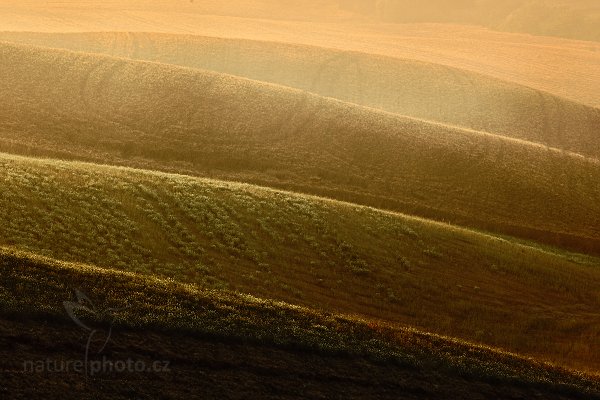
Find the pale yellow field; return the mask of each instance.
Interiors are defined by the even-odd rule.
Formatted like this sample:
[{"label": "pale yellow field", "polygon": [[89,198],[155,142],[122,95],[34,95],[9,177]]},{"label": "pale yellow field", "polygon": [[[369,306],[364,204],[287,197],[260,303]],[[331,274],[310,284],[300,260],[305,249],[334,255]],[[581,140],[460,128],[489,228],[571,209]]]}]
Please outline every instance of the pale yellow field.
[{"label": "pale yellow field", "polygon": [[597,139],[600,125],[600,109],[579,104],[541,91],[467,71],[431,63],[309,46],[238,39],[227,39],[194,35],[136,33],[0,33],[0,40],[129,58],[224,73],[311,92],[315,94],[393,113],[528,141],[600,159],[600,143]]},{"label": "pale yellow field", "polygon": [[[315,17],[304,11],[304,21],[265,19],[254,18],[262,8],[242,7],[236,11],[239,16],[226,15],[212,15],[225,12],[215,5],[200,10],[182,5],[161,6],[167,2],[153,2],[154,6],[140,5],[139,1],[126,8],[120,3],[103,3],[103,8],[92,8],[85,2],[86,8],[72,6],[74,2],[49,3],[32,2],[15,5],[14,1],[4,1],[0,7],[0,31],[76,32],[89,31],[124,31],[182,33],[306,44],[438,63],[485,74],[501,79],[518,83],[591,105],[600,106],[600,43],[519,34],[494,32],[481,27],[437,24],[388,24],[354,20],[345,22],[343,17],[337,18],[338,22],[314,22]],[[274,13],[271,18],[291,16]]]}]

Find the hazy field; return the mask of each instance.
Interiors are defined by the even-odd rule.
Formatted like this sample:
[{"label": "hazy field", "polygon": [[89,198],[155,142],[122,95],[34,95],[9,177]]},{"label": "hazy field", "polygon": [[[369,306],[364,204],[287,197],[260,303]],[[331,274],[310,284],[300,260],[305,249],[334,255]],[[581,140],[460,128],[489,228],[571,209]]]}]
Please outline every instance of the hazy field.
[{"label": "hazy field", "polygon": [[[99,22],[135,26],[152,23],[155,27],[165,27],[184,17],[212,15],[287,21],[355,23],[376,22],[393,23],[436,22],[478,25],[502,30],[589,40],[600,40],[600,5],[594,0],[506,0],[502,1],[484,0],[463,0],[452,2],[441,0],[424,0],[417,8],[410,0],[339,0],[335,1],[319,0],[222,0],[184,1],[154,0],[150,2],[141,0],[103,1],[100,7],[96,1],[83,1],[71,0],[56,2],[3,0],[3,23],[11,23],[20,30],[29,25],[34,26],[35,30],[59,24],[82,30],[88,30]],[[113,17],[102,20],[98,17]]]},{"label": "hazy field", "polygon": [[[323,22],[318,18],[310,17],[300,21],[292,19],[256,18],[256,13],[272,12],[278,8],[287,13],[287,7],[256,7],[254,13],[248,11],[246,4],[235,8],[236,12],[222,13],[193,10],[197,3],[209,4],[205,1],[191,4],[183,1],[165,7],[166,2],[156,2],[154,7],[128,2],[129,8],[122,10],[123,2],[108,2],[101,8],[89,9],[89,3],[73,7],[74,1],[41,5],[37,2],[26,3],[3,2],[5,9],[0,15],[0,31],[61,32],[104,32],[108,31],[181,33],[230,38],[240,38],[312,45],[438,63],[488,75],[507,81],[512,81],[590,105],[600,107],[600,45],[596,42],[497,32],[476,26],[431,24],[386,24],[336,17],[334,22]],[[290,8],[292,15],[299,6],[304,12],[313,9],[304,2],[294,2],[296,8]],[[321,10],[326,1],[316,2],[316,8]]]},{"label": "hazy field", "polygon": [[[600,399],[600,4],[586,0],[427,0],[417,4],[403,0],[222,0],[28,1],[0,0],[0,399],[265,398],[422,399]],[[173,371],[88,375],[88,359],[170,361]],[[76,360],[84,357],[86,372],[54,374],[23,370],[27,360]]]},{"label": "hazy field", "polygon": [[588,107],[535,90],[466,71],[435,64],[377,56],[362,53],[337,51],[314,47],[265,42],[180,35],[163,35],[138,33],[50,34],[13,33],[0,35],[0,40],[74,50],[209,70],[305,90],[319,95],[399,114],[527,140],[600,159],[600,144],[597,139],[600,122],[600,109]]}]

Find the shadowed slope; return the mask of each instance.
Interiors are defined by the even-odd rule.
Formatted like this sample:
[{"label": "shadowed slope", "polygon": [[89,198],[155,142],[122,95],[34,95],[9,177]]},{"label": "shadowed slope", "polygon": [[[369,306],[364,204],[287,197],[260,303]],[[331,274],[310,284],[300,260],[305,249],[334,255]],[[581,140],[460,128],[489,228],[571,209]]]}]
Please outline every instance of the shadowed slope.
[{"label": "shadowed slope", "polygon": [[128,33],[51,34],[5,33],[0,35],[1,40],[81,51],[211,70],[301,89],[320,95],[386,111],[531,141],[600,159],[600,109],[588,107],[535,90],[473,73],[439,65],[354,52],[345,52],[314,47],[265,42],[176,35]]},{"label": "shadowed slope", "polygon": [[14,246],[60,259],[85,262],[104,267],[169,277],[212,287],[221,287],[319,308],[420,326],[427,330],[491,344],[581,368],[598,370],[599,297],[600,263],[599,259],[558,253],[410,217],[352,205],[245,185],[112,167],[1,156],[0,161],[0,209],[0,245]]},{"label": "shadowed slope", "polygon": [[0,148],[6,152],[63,157],[204,175],[250,182],[322,195],[498,231],[587,251],[600,251],[600,228],[596,223],[600,211],[599,162],[518,141],[409,119],[280,87],[213,73],[148,63],[61,51],[5,45],[0,48],[0,88],[4,94],[0,110]]},{"label": "shadowed slope", "polygon": [[[94,398],[126,398],[131,392],[186,396],[185,389],[208,396],[223,398],[278,393],[277,398],[320,397],[324,392],[334,397],[343,392],[345,398],[467,399],[488,396],[498,399],[534,396],[548,399],[597,398],[600,387],[597,379],[498,351],[408,329],[394,329],[382,324],[312,310],[222,291],[208,291],[167,281],[102,270],[90,266],[67,264],[3,250],[0,257],[0,343],[6,341],[17,345],[1,347],[0,371],[3,377],[3,390],[16,398],[77,398],[78,392],[94,393]],[[111,360],[168,360],[170,371],[161,373],[103,374],[91,377],[81,386],[82,375],[74,374],[28,374],[28,388],[22,385],[24,360],[79,359],[84,351],[78,326],[67,320],[62,303],[71,299],[73,288],[84,288],[99,310],[122,309],[113,315],[117,322],[114,336],[102,356]],[[108,321],[81,311],[79,317],[99,329]]]}]

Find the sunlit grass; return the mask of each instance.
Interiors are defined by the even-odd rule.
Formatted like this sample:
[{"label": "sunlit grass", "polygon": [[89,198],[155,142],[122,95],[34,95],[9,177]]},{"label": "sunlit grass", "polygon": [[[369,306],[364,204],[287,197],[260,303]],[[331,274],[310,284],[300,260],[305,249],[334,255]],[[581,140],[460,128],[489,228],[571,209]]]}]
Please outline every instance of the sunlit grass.
[{"label": "sunlit grass", "polygon": [[[518,244],[512,241],[425,220],[353,205],[247,185],[136,170],[77,163],[31,159],[5,155],[0,157],[0,209],[0,245],[12,246],[59,259],[88,263],[106,268],[156,275],[209,288],[226,288],[303,305],[410,324],[432,331],[490,344],[582,368],[599,369],[593,346],[598,337],[600,322],[593,314],[600,304],[597,288],[600,274],[600,262],[596,258],[540,249],[530,243]],[[573,347],[563,347],[564,340],[573,343]]]}]

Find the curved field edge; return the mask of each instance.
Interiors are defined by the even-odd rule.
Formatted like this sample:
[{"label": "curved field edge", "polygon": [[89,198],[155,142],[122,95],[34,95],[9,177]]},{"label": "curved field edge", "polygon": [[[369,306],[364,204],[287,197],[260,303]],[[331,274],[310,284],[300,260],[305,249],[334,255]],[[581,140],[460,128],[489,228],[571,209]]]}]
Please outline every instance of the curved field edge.
[{"label": "curved field edge", "polygon": [[[102,267],[162,276],[215,288],[226,288],[298,304],[418,326],[430,331],[490,344],[583,369],[598,370],[597,348],[600,299],[596,290],[600,279],[600,259],[550,250],[544,250],[452,226],[355,205],[248,185],[116,167],[1,155],[0,183],[4,189],[0,194],[0,245],[12,246],[59,259],[88,263]],[[498,322],[510,317],[511,324]]]},{"label": "curved field edge", "polygon": [[183,35],[118,33],[51,34],[19,33],[0,33],[0,39],[16,43],[95,53],[213,71],[304,90],[323,96],[389,112],[530,141],[600,159],[600,142],[597,137],[600,124],[600,109],[589,107],[534,89],[467,71],[432,63],[316,47],[272,42]]},{"label": "curved field edge", "polygon": [[56,50],[46,50],[23,46],[3,45],[1,86],[7,94],[0,109],[0,149],[15,153],[77,159],[242,181],[325,196],[527,238],[585,252],[600,252],[600,229],[594,222],[600,214],[600,171],[597,161],[520,141],[428,123],[272,85],[225,75],[171,66]]},{"label": "curved field edge", "polygon": [[[1,250],[0,255],[0,312],[4,315],[16,315],[30,319],[43,318],[66,319],[63,302],[74,300],[74,289],[84,290],[99,309],[125,309],[112,315],[117,324],[128,327],[184,332],[200,337],[266,344],[327,354],[346,354],[352,356],[365,356],[381,362],[393,362],[420,369],[427,368],[491,382],[509,382],[529,386],[536,386],[571,395],[598,395],[600,388],[598,380],[584,374],[566,370],[497,350],[408,329],[393,328],[380,323],[328,313],[225,291],[209,291],[171,281],[106,270],[79,264],[69,264],[13,251]],[[98,316],[81,311],[77,316],[103,322]]]}]

